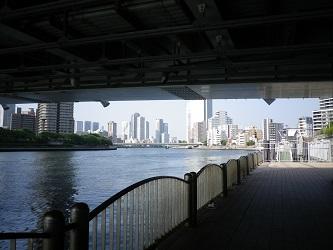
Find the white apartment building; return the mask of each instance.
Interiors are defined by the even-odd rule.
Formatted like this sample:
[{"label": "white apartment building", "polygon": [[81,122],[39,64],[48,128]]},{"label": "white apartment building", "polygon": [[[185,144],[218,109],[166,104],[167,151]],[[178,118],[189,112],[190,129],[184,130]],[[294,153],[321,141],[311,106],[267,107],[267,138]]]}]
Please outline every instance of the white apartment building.
[{"label": "white apartment building", "polygon": [[125,142],[130,138],[130,123],[127,121],[122,121],[121,124],[121,140]]},{"label": "white apartment building", "polygon": [[322,129],[328,126],[329,126],[329,124],[333,122],[333,98],[329,98],[325,99],[320,99],[320,109],[318,110],[313,111],[313,129],[314,133],[317,133]]},{"label": "white apartment building", "polygon": [[112,141],[115,142],[116,142],[117,138],[117,123],[113,121],[109,121],[108,124],[108,137],[112,137]]},{"label": "white apartment building", "polygon": [[313,119],[310,117],[300,117],[298,120],[298,129],[301,136],[306,137],[312,137],[313,135]]}]

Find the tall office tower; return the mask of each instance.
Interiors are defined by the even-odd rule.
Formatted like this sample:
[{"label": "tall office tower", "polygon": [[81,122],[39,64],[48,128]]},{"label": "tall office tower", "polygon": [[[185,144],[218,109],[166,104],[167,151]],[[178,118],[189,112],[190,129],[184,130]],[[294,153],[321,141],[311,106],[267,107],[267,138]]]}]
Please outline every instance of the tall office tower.
[{"label": "tall office tower", "polygon": [[163,119],[156,119],[155,124],[155,142],[157,143],[161,143],[162,141],[162,134],[164,130],[163,121]]},{"label": "tall office tower", "polygon": [[83,133],[84,129],[83,131],[83,121],[76,121],[76,133],[79,134]]},{"label": "tall office tower", "polygon": [[169,138],[170,138],[168,130],[168,123],[163,123],[161,134],[161,143],[169,143]]},{"label": "tall office tower", "polygon": [[36,120],[35,112],[33,108],[30,108],[29,111],[25,112],[19,107],[17,108],[17,112],[11,115],[10,129],[14,130],[17,129],[27,129],[33,132],[35,132]]},{"label": "tall office tower", "polygon": [[205,142],[207,138],[206,133],[206,126],[204,121],[202,122],[195,122],[193,126],[193,132],[192,130],[193,138],[193,142],[196,143],[201,143]]},{"label": "tall office tower", "polygon": [[188,101],[186,104],[186,123],[187,133],[186,138],[189,143],[194,141],[192,131],[193,133],[193,126],[195,122],[204,122],[206,130],[208,126],[208,121],[212,116],[212,101],[213,100],[209,99],[207,100],[198,100]]},{"label": "tall office tower", "polygon": [[86,132],[90,131],[91,133],[92,129],[92,126],[91,121],[85,121],[84,124],[84,131]]},{"label": "tall office tower", "polygon": [[269,135],[269,128],[271,123],[273,122],[272,119],[267,118],[263,120],[263,140],[268,141],[269,141],[270,136]]},{"label": "tall office tower", "polygon": [[137,128],[138,124],[138,120],[140,116],[140,114],[139,113],[135,113],[131,116],[130,127],[130,138],[134,139],[138,139],[138,132]]},{"label": "tall office tower", "polygon": [[44,132],[63,133],[74,133],[74,123],[73,112],[74,104],[71,102],[64,102],[62,103],[46,103],[38,104],[38,133]]},{"label": "tall office tower", "polygon": [[145,131],[146,129],[145,135],[145,139],[148,140],[149,140],[149,133],[150,135],[149,131],[150,127],[149,128],[149,123],[147,120],[146,122]]},{"label": "tall office tower", "polygon": [[280,143],[282,137],[283,123],[274,123],[272,119],[266,118],[268,119],[264,119],[263,124],[263,139],[270,142],[270,144]]},{"label": "tall office tower", "polygon": [[139,116],[137,120],[137,139],[140,141],[144,141],[145,139],[145,126],[146,124],[145,117],[141,116]]},{"label": "tall office tower", "polygon": [[208,126],[208,119],[212,117],[213,115],[213,110],[212,99],[207,99],[205,100],[204,101],[204,115],[205,127],[207,130]]},{"label": "tall office tower", "polygon": [[311,117],[300,117],[298,120],[298,128],[301,135],[301,136],[306,137],[312,137],[313,135],[313,121]]},{"label": "tall office tower", "polygon": [[316,133],[320,132],[320,130],[329,126],[333,121],[333,98],[328,98],[326,99],[320,99],[320,109],[318,110],[313,111],[313,129],[314,133]]},{"label": "tall office tower", "polygon": [[95,131],[99,129],[99,122],[93,122],[92,125],[92,131]]},{"label": "tall office tower", "polygon": [[9,104],[5,106],[5,111],[1,105],[0,106],[0,127],[6,128],[9,129],[10,127],[11,117],[15,112],[15,104]]},{"label": "tall office tower", "polygon": [[116,142],[117,138],[117,123],[116,123],[113,121],[109,121],[108,124],[108,136],[111,137],[112,137],[112,141],[115,142]]},{"label": "tall office tower", "polygon": [[130,123],[127,121],[122,121],[121,124],[121,140],[124,142],[130,138],[129,136],[130,132]]}]

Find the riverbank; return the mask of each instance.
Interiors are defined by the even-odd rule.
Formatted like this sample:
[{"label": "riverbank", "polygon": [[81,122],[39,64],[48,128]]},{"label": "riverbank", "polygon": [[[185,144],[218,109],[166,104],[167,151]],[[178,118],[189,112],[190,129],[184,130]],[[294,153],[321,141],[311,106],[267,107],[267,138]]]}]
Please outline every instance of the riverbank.
[{"label": "riverbank", "polygon": [[61,146],[35,146],[31,147],[0,147],[0,152],[21,152],[40,151],[92,151],[111,150],[117,150],[117,147],[113,146],[88,146],[90,147],[84,146],[73,146],[69,147]]}]

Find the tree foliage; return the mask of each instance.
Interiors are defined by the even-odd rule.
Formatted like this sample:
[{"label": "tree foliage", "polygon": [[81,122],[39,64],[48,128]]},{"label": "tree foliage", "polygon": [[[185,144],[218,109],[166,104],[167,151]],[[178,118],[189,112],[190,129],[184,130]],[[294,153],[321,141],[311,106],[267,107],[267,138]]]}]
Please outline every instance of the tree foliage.
[{"label": "tree foliage", "polygon": [[227,140],[221,140],[221,144],[222,146],[226,146],[227,144]]},{"label": "tree foliage", "polygon": [[247,142],[246,143],[247,146],[251,146],[255,145],[255,142],[252,140],[251,140]]},{"label": "tree foliage", "polygon": [[328,137],[332,137],[333,135],[333,122],[331,122],[326,128],[322,129],[321,133]]},{"label": "tree foliage", "polygon": [[62,134],[46,132],[43,132],[37,135],[29,130],[21,129],[15,130],[11,130],[0,128],[0,143],[13,144],[17,143],[22,144],[43,145],[52,143],[56,142],[67,146],[78,145],[94,146],[103,145],[112,145],[112,141],[108,139],[97,134],[78,135],[76,134]]}]

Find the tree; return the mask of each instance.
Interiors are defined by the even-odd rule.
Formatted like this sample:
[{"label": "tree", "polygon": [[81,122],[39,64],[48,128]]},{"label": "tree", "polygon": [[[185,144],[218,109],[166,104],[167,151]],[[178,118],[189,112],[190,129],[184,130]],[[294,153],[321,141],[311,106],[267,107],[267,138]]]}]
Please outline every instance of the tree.
[{"label": "tree", "polygon": [[255,145],[255,142],[252,140],[251,140],[247,142],[246,143],[247,146],[251,146]]},{"label": "tree", "polygon": [[227,141],[225,140],[221,140],[221,144],[222,146],[226,146],[227,145]]}]

